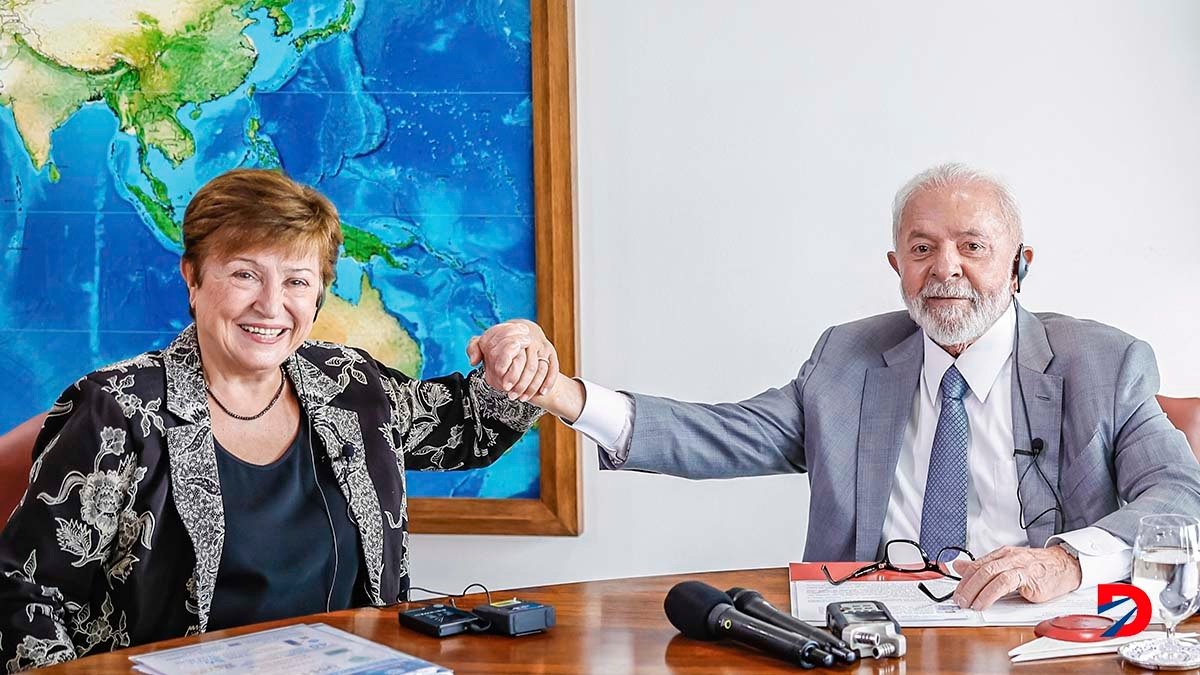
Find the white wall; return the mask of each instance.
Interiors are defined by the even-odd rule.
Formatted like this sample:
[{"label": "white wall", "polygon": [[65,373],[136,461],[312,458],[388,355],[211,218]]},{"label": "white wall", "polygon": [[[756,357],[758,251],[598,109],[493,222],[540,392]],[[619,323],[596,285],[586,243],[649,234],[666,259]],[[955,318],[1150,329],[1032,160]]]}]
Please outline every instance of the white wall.
[{"label": "white wall", "polygon": [[[892,194],[912,173],[944,160],[963,160],[1007,177],[1022,206],[1035,263],[1020,299],[1034,311],[1057,311],[1114,324],[1155,346],[1165,393],[1200,396],[1200,3],[1191,0],[970,3],[914,2],[576,0],[577,147],[581,374],[605,385],[693,400],[734,400],[790,380],[825,326],[901,307],[896,278],[886,263]],[[416,536],[413,583],[451,590],[477,580],[499,587],[673,572],[781,565],[802,555],[809,493],[803,475],[697,483],[659,476],[597,472],[594,445],[584,444],[585,532],[578,538]]]}]

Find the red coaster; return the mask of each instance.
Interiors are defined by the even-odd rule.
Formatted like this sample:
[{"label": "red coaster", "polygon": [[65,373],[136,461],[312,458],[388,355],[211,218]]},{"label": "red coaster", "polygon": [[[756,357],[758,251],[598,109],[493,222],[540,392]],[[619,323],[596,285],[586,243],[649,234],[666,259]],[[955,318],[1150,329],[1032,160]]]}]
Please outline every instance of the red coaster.
[{"label": "red coaster", "polygon": [[1048,637],[1054,639],[1073,642],[1094,642],[1108,639],[1102,634],[1114,624],[1114,619],[1097,615],[1073,614],[1050,618],[1042,621],[1035,628],[1035,634],[1040,637]]}]

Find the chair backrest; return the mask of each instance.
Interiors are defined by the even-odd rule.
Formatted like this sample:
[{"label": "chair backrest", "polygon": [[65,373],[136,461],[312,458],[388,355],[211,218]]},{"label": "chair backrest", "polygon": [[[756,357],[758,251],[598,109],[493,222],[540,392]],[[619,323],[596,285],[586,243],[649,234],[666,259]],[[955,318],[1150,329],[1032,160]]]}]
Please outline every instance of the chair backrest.
[{"label": "chair backrest", "polygon": [[46,416],[42,414],[28,420],[9,432],[0,436],[0,530],[2,530],[8,519],[28,487],[28,479],[31,467],[34,444]]},{"label": "chair backrest", "polygon": [[1160,405],[1173,425],[1184,433],[1195,456],[1200,460],[1200,398],[1175,398],[1158,395],[1157,399]]}]

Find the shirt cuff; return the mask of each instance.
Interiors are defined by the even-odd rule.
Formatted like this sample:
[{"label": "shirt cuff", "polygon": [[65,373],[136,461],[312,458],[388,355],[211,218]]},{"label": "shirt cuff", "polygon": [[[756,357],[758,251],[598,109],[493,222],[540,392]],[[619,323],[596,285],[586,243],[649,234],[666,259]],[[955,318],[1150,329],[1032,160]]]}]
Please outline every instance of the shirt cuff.
[{"label": "shirt cuff", "polygon": [[583,385],[585,392],[585,401],[581,412],[577,420],[567,426],[585,435],[607,452],[615,465],[621,465],[628,455],[628,446],[631,435],[633,412],[633,399],[628,396],[579,378],[575,378]]},{"label": "shirt cuff", "polygon": [[1046,543],[1047,547],[1061,543],[1078,557],[1081,573],[1080,589],[1089,588],[1104,583],[1117,582],[1131,577],[1132,548],[1122,540],[1099,527],[1089,527],[1055,535],[1049,538]]}]

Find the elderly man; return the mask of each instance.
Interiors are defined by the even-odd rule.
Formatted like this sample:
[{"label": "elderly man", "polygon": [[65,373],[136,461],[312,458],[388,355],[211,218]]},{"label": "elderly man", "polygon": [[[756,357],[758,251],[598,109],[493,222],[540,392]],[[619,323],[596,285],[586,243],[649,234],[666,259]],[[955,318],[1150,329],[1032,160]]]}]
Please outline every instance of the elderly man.
[{"label": "elderly man", "polygon": [[894,250],[886,257],[898,275],[907,311],[871,317],[826,329],[794,381],[739,403],[697,404],[635,394],[617,394],[593,384],[566,380],[546,407],[600,444],[605,468],[637,469],[699,479],[807,471],[812,490],[806,560],[878,560],[889,540],[914,539],[931,558],[948,546],[964,547],[981,558],[954,565],[963,578],[954,597],[958,604],[979,609],[1014,591],[1032,601],[1047,601],[1077,588],[1126,578],[1139,517],[1153,513],[1200,515],[1200,469],[1182,434],[1172,427],[1154,398],[1160,381],[1151,347],[1112,327],[1058,314],[1030,314],[1013,301],[1034,251],[1024,245],[1017,204],[1002,183],[962,165],[949,164],[919,174],[898,192],[893,211]]}]

